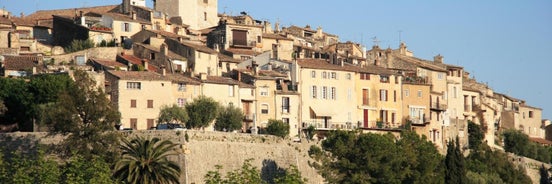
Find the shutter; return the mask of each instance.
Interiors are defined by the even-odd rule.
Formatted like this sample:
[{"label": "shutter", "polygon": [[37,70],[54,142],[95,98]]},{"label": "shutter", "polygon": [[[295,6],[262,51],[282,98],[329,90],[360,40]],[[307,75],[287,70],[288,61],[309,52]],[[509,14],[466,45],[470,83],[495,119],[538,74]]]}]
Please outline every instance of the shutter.
[{"label": "shutter", "polygon": [[124,22],[121,22],[121,31],[124,32],[125,32],[125,26]]},{"label": "shutter", "polygon": [[310,87],[309,93],[311,98],[313,98],[313,88],[315,87],[311,86]]},{"label": "shutter", "polygon": [[132,32],[132,24],[130,23],[128,24],[129,30],[129,32]]},{"label": "shutter", "polygon": [[385,90],[385,101],[388,101],[388,90]]}]

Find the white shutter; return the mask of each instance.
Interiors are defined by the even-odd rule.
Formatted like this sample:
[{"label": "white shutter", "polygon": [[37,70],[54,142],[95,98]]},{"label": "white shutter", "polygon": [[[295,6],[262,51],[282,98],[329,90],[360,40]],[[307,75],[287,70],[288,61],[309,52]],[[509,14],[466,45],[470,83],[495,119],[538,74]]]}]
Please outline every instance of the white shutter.
[{"label": "white shutter", "polygon": [[125,32],[125,26],[124,22],[121,22],[121,31],[124,32]]}]

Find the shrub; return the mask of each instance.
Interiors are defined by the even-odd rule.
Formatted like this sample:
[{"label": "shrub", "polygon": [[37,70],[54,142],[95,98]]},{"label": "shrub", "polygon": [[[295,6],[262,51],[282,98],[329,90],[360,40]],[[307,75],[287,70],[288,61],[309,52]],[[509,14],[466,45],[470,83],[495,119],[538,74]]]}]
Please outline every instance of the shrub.
[{"label": "shrub", "polygon": [[94,43],[90,40],[80,40],[76,39],[72,41],[68,47],[67,45],[64,49],[66,53],[76,52],[79,51],[94,47]]}]

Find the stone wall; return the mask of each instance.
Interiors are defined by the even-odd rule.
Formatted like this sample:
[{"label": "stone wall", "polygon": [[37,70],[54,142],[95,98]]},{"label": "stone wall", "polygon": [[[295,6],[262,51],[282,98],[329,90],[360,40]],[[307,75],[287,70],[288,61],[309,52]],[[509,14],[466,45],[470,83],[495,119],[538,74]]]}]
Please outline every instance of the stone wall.
[{"label": "stone wall", "polygon": [[62,62],[69,63],[69,61],[74,60],[75,60],[75,56],[85,55],[88,59],[89,56],[93,56],[93,58],[111,60],[115,60],[117,54],[124,50],[123,49],[119,47],[96,47],[92,48],[76,52],[58,55],[53,55],[49,57],[55,59],[55,64],[59,64]]},{"label": "stone wall", "polygon": [[[181,154],[172,157],[171,159],[179,162],[182,168],[181,183],[196,184],[203,183],[203,177],[209,171],[215,171],[215,165],[222,165],[221,174],[225,175],[229,171],[237,169],[241,167],[245,160],[249,159],[253,159],[252,164],[260,170],[264,178],[268,178],[273,177],[277,168],[289,168],[290,165],[296,165],[303,176],[308,179],[308,183],[323,183],[323,178],[317,173],[315,169],[309,166],[309,161],[312,162],[307,152],[309,148],[313,143],[295,143],[290,140],[285,140],[274,136],[233,133],[195,131],[190,130],[184,131],[162,130],[145,130],[143,131],[128,131],[122,132],[125,137],[143,136],[146,137],[159,137],[170,140],[181,145]],[[58,136],[49,136],[45,133],[8,133],[6,134],[0,134],[0,140],[5,147],[15,148],[29,150],[36,150],[28,148],[35,148],[36,143],[47,144],[55,144],[62,141],[64,137]],[[186,133],[190,139],[186,141]]]}]

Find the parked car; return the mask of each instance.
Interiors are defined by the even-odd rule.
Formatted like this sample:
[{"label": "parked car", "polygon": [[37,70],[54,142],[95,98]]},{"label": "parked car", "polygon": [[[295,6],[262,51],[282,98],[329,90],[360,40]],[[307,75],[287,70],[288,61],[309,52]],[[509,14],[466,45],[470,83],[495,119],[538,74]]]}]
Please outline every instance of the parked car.
[{"label": "parked car", "polygon": [[169,123],[164,123],[162,124],[158,124],[156,128],[154,129],[159,130],[185,130],[185,129],[181,124]]}]

